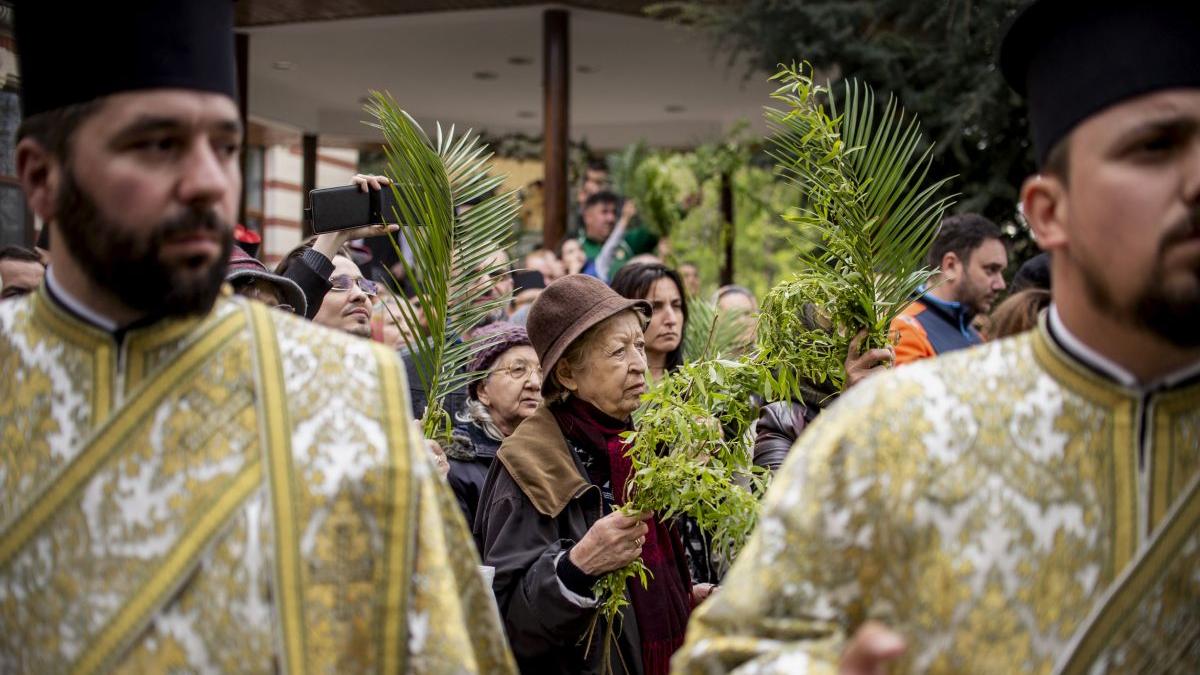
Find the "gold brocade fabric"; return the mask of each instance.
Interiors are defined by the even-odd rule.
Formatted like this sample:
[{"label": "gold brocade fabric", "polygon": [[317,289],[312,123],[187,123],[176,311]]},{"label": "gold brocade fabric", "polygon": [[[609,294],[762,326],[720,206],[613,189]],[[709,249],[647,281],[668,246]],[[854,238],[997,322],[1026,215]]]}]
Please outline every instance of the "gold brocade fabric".
[{"label": "gold brocade fabric", "polygon": [[1153,673],[1157,675],[1194,675],[1200,671],[1200,551],[1200,476],[1196,476],[1138,556],[1111,588],[1064,657],[1057,672],[1063,675],[1098,675],[1122,673]]},{"label": "gold brocade fabric", "polygon": [[503,673],[515,670],[461,514],[448,488],[436,476],[410,414],[403,371],[396,355],[368,341],[321,329],[289,315],[236,298],[220,300],[208,317],[166,321],[128,333],[122,344],[61,310],[43,289],[29,298],[0,304],[0,672],[239,673]]},{"label": "gold brocade fabric", "polygon": [[[844,639],[868,619],[878,619],[903,635],[909,647],[891,673],[1051,673],[1085,620],[1200,469],[1200,383],[1148,394],[1126,389],[1096,375],[1061,350],[1042,327],[1032,333],[908,366],[868,381],[848,393],[805,432],[769,490],[759,526],[717,594],[693,615],[685,645],[672,661],[676,673],[833,673]],[[1182,546],[1176,566],[1191,575],[1186,595],[1170,600],[1200,606],[1200,548]]]}]

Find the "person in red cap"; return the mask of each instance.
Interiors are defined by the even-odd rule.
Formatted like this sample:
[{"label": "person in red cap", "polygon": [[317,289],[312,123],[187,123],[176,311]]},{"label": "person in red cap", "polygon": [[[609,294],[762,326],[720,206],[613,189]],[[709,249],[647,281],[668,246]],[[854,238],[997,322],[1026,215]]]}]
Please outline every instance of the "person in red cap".
[{"label": "person in red cap", "polygon": [[514,672],[514,666],[456,502],[434,472],[409,408],[402,365],[393,350],[320,327],[244,298],[223,295],[241,184],[232,2],[227,0],[145,0],[130,4],[21,2],[15,10],[24,118],[16,150],[16,167],[28,205],[52,230],[47,281],[29,296],[0,303],[0,666],[3,673],[187,672],[303,673]]}]

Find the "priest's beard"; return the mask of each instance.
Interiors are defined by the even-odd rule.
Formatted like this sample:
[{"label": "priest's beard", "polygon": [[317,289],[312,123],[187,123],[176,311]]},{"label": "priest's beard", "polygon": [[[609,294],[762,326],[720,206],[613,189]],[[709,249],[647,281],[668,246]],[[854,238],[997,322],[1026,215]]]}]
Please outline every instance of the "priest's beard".
[{"label": "priest's beard", "polygon": [[[71,170],[67,168],[57,200],[58,225],[63,243],[91,281],[114,295],[130,309],[152,316],[177,316],[207,313],[214,304],[224,279],[226,265],[233,243],[231,226],[210,209],[206,211],[191,210],[178,217],[158,223],[150,232],[134,232],[100,215],[95,203],[78,185]],[[165,240],[173,236],[195,232],[215,232],[222,244],[222,254],[215,260],[189,259],[168,263],[163,261],[161,251]]]},{"label": "priest's beard", "polygon": [[1162,241],[1152,269],[1148,271],[1144,285],[1131,302],[1119,303],[1108,286],[1104,272],[1089,265],[1082,266],[1083,278],[1090,298],[1094,304],[1114,317],[1130,322],[1147,330],[1177,347],[1186,349],[1200,347],[1200,269],[1191,270],[1196,282],[1189,288],[1173,288],[1168,286],[1164,260],[1167,249],[1178,241],[1193,236],[1200,227],[1200,209],[1196,209],[1189,217],[1169,231]]}]

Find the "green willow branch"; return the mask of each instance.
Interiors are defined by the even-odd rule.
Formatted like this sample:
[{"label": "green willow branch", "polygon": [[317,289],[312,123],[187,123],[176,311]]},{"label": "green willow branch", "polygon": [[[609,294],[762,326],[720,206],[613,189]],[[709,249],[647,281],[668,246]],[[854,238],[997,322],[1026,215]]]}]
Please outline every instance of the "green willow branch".
[{"label": "green willow branch", "polygon": [[[665,521],[687,515],[713,539],[717,554],[728,561],[736,557],[755,526],[768,473],[752,465],[753,441],[751,430],[758,413],[752,397],[760,395],[767,400],[802,400],[802,383],[832,381],[841,387],[849,341],[861,328],[868,331],[867,345],[887,344],[887,325],[931,274],[922,263],[950,198],[937,195],[947,180],[923,187],[930,161],[928,150],[922,153],[917,124],[891,100],[877,118],[873,95],[866,85],[847,84],[841,111],[826,89],[813,84],[809,65],[782,69],[773,79],[783,82],[773,97],[786,106],[766,113],[774,132],[770,150],[780,176],[802,188],[806,200],[785,217],[803,235],[815,234],[821,245],[798,250],[803,270],[768,293],[759,317],[757,350],[732,359],[708,355],[717,323],[709,310],[692,318],[708,317],[706,333],[692,333],[692,353],[701,356],[655,383],[644,396],[633,431],[627,437],[633,470],[622,511],[627,514],[650,511]],[[629,604],[625,591],[629,582],[652,583],[639,560],[602,577],[592,590],[599,603],[597,619],[606,621],[605,666],[621,610]]]}]

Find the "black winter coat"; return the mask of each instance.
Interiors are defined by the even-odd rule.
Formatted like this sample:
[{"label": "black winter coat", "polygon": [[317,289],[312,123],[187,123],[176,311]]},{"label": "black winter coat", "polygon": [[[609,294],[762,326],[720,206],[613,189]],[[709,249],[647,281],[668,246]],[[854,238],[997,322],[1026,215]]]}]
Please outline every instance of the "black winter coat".
[{"label": "black winter coat", "polygon": [[479,500],[488,472],[500,446],[500,442],[488,436],[480,426],[472,422],[462,424],[454,429],[452,442],[444,449],[449,462],[448,481],[466,518],[469,527],[473,527],[476,517]]},{"label": "black winter coat", "polygon": [[756,428],[756,436],[753,454],[753,464],[775,472],[782,464],[803,429],[819,414],[820,408],[802,403],[789,401],[778,401],[765,406],[761,409]]},{"label": "black winter coat", "polygon": [[[493,587],[511,647],[523,674],[555,674],[602,673],[602,651],[605,627],[599,624],[589,646],[582,640],[598,610],[576,604],[566,594],[556,572],[557,558],[582,538],[595,521],[605,515],[601,490],[585,478],[587,473],[575,451],[570,448],[552,413],[544,405],[522,423],[502,444],[490,470],[480,498],[474,533],[484,564],[496,568]],[[625,608],[610,661],[615,675],[643,673],[638,623],[631,606]]]},{"label": "black winter coat", "polygon": [[[423,417],[428,403],[427,395],[421,380],[413,353],[403,350],[401,357],[405,367],[407,380],[409,386],[411,407],[414,418],[419,420]],[[468,394],[468,386],[464,385],[446,394],[443,400],[443,409],[453,416],[465,407]]]}]

